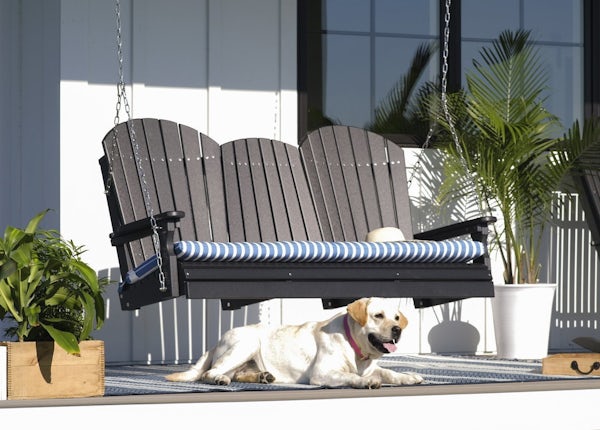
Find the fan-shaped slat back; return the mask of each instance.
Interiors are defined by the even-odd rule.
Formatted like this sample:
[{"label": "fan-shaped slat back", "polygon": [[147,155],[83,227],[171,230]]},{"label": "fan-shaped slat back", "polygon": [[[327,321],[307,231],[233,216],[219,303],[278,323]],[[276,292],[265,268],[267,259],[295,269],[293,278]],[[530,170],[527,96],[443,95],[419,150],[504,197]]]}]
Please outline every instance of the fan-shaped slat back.
[{"label": "fan-shaped slat back", "polygon": [[325,240],[364,240],[368,231],[384,226],[400,227],[407,238],[412,238],[412,226],[406,180],[404,156],[402,149],[392,142],[379,135],[358,128],[343,126],[329,126],[311,132],[300,145],[300,151],[306,170],[309,184]]}]

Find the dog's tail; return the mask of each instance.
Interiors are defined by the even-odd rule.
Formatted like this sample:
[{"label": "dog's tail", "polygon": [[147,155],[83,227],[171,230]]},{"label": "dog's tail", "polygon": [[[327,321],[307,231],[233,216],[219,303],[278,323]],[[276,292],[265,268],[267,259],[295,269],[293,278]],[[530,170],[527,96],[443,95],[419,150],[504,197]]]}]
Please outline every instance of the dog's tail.
[{"label": "dog's tail", "polygon": [[211,350],[204,353],[196,363],[188,370],[183,372],[179,372],[166,375],[165,378],[170,381],[179,382],[191,382],[196,381],[201,379],[203,374],[209,369],[212,363],[214,352],[214,350]]}]

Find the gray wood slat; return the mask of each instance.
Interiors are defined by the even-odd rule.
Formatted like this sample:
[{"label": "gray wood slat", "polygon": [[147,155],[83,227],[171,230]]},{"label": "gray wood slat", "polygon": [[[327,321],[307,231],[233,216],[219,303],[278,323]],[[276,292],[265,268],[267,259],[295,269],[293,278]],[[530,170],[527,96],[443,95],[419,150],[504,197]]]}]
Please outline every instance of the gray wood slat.
[{"label": "gray wood slat", "polygon": [[[207,198],[207,193],[204,178],[204,166],[200,143],[200,133],[190,127],[184,126],[180,126],[179,131],[181,138],[185,173],[187,178],[187,182],[186,186],[188,194],[187,196],[188,200],[187,204],[181,208],[185,213],[185,219],[189,220],[192,224],[193,230],[191,234],[182,233],[183,237],[188,240],[211,240],[210,232],[209,213]],[[203,138],[208,139],[205,135]]]},{"label": "gray wood slat", "polygon": [[388,140],[387,144],[388,160],[391,177],[395,206],[397,225],[402,231],[406,239],[412,239],[414,234],[413,229],[411,211],[410,199],[408,191],[408,186],[405,161],[404,152],[402,148],[395,143]]},{"label": "gray wood slat", "polygon": [[285,240],[290,240],[291,236],[289,224],[283,200],[283,193],[277,169],[277,164],[274,153],[274,146],[278,145],[278,142],[265,139],[250,139],[248,145],[252,147],[251,155],[252,165],[257,172],[261,172],[261,175],[256,175],[255,188],[255,192],[261,225],[262,241]]},{"label": "gray wood slat", "polygon": [[382,226],[388,226],[397,227],[392,190],[390,179],[389,167],[387,161],[386,151],[384,138],[379,135],[361,130],[356,129],[352,129],[350,133],[357,134],[366,135],[371,156],[371,165],[376,187],[376,194],[378,201],[376,205],[381,213],[381,220]]},{"label": "gray wood slat", "polygon": [[[231,238],[234,241],[242,240],[251,241],[261,241],[260,230],[258,218],[257,204],[252,179],[252,175],[249,164],[248,151],[246,139],[233,141],[235,155],[238,185],[241,204],[241,217],[243,221],[243,236]],[[228,193],[230,188],[228,187],[225,192]],[[231,186],[236,186],[232,183]]]},{"label": "gray wood slat", "polygon": [[204,139],[201,135],[201,148],[206,178],[205,182],[208,193],[208,200],[211,232],[212,240],[224,242],[230,240],[227,222],[226,201],[224,190],[224,164],[222,161],[222,154],[220,146],[213,140],[209,138]]},{"label": "gray wood slat", "polygon": [[[135,135],[135,143],[137,144],[140,163],[144,172],[148,172],[149,178],[152,178],[153,172],[150,166],[148,149],[146,141],[144,128],[141,120],[132,120],[127,123],[128,129],[128,133],[119,133],[119,139],[124,138],[123,145],[119,144],[122,148],[127,150],[127,157],[131,160],[127,164],[126,174],[127,186],[130,193],[134,219],[125,221],[128,222],[144,218],[148,216],[146,209],[143,190],[138,171],[138,163],[136,159],[133,147],[133,141]],[[141,249],[141,255],[135,254],[133,256],[135,264],[139,264],[149,257],[154,254],[154,248],[151,239],[147,238],[140,241]],[[151,201],[157,202],[155,190],[153,184],[149,184],[147,188],[150,195]]]},{"label": "gray wood slat", "polygon": [[310,133],[300,147],[303,157],[309,184],[315,205],[324,240],[344,240],[343,231],[335,203],[335,195],[331,180],[328,163],[323,146],[323,141],[322,132],[327,135],[329,128],[323,128]]},{"label": "gray wood slat", "polygon": [[[136,126],[136,139],[140,148],[140,154],[144,153],[141,160],[142,167],[146,178],[147,188],[150,195],[150,205],[155,214],[174,208],[173,194],[165,149],[165,142],[162,135],[159,122],[153,119],[148,121],[144,120],[142,127],[143,133],[137,132],[137,120],[132,121]],[[145,154],[146,150],[150,158]]]},{"label": "gray wood slat", "polygon": [[233,141],[221,146],[224,184],[225,194],[227,229],[230,241],[239,241],[245,239],[242,211],[242,207],[238,179],[237,163],[234,150]]},{"label": "gray wood slat", "polygon": [[[259,240],[266,241],[272,241],[277,240],[277,235],[274,217],[274,211],[272,207],[272,201],[277,190],[270,190],[267,184],[268,181],[267,176],[268,163],[263,161],[263,157],[261,154],[261,143],[259,139],[253,138],[246,140],[249,165],[251,172],[251,186],[253,193],[247,197],[255,199],[254,205],[248,205],[247,208],[254,208],[257,213],[256,215],[259,228]],[[254,214],[250,216],[254,219]]]},{"label": "gray wood slat", "polygon": [[[195,234],[194,220],[191,216],[191,207],[189,187],[189,178],[186,172],[182,143],[178,125],[171,121],[161,120],[159,124],[165,155],[165,162],[169,179],[167,183],[157,183],[161,202],[165,202],[161,205],[161,212],[168,210],[176,210],[183,211],[186,215],[180,222],[174,240],[180,240],[183,238],[193,238]],[[165,201],[164,196],[170,194]],[[164,204],[170,204],[167,208]]]},{"label": "gray wood slat", "polygon": [[[107,196],[113,231],[118,230],[122,225],[135,219],[135,215],[130,192],[135,189],[128,187],[126,171],[135,168],[132,158],[126,154],[131,151],[126,123],[121,123],[108,133],[103,141],[106,163],[105,168],[106,172],[105,185],[110,172],[110,168],[112,164],[112,176]],[[143,252],[140,241],[132,241],[127,247],[127,253],[117,250],[123,277],[129,267],[134,267],[137,258],[142,261]],[[133,188],[137,184],[131,184]]]},{"label": "gray wood slat", "polygon": [[[290,186],[293,186],[293,190],[296,193],[297,199],[292,199],[292,203],[287,203],[287,207],[294,211],[293,203],[298,202],[299,206],[298,210],[302,213],[302,217],[304,222],[304,231],[308,240],[322,240],[323,237],[319,225],[315,208],[310,195],[310,191],[300,156],[298,148],[291,145],[285,145],[290,165],[293,182]],[[295,231],[293,220],[292,227],[294,239],[299,240],[304,240],[304,236],[300,236],[301,232]],[[293,191],[285,191],[284,196],[293,195]]]},{"label": "gray wood slat", "polygon": [[[334,138],[338,147],[343,170],[344,183],[346,188],[349,207],[348,212],[352,219],[352,224],[354,228],[354,233],[351,240],[363,240],[368,230],[367,221],[367,213],[365,199],[365,195],[372,195],[372,191],[364,192],[363,185],[359,179],[359,171],[362,167],[356,154],[360,155],[360,151],[368,155],[366,151],[366,142],[363,138],[357,140],[357,136],[353,136],[348,132],[350,128],[339,126],[332,128]],[[363,162],[363,164],[368,164],[368,162]]]},{"label": "gray wood slat", "polygon": [[[342,236],[336,239],[353,241],[357,239],[351,210],[349,200],[349,190],[346,186],[344,175],[342,171],[342,163],[340,153],[344,152],[351,157],[352,155],[352,149],[349,143],[346,128],[336,128],[333,127],[321,129],[321,140],[326,161],[326,164],[318,164],[323,167],[327,167],[333,193],[333,198],[326,199],[326,203],[329,207],[328,212],[332,218],[337,217],[341,226],[342,232]],[[342,133],[337,133],[338,129]],[[321,175],[325,178],[326,174]]]},{"label": "gray wood slat", "polygon": [[[308,236],[306,230],[305,214],[302,210],[300,205],[299,196],[294,179],[293,169],[299,167],[289,159],[287,144],[280,142],[273,142],[273,150],[275,159],[274,166],[273,184],[274,188],[279,188],[279,195],[277,200],[278,206],[274,208],[278,220],[281,219],[280,223],[285,230],[285,235],[283,240],[306,240]],[[307,208],[306,215],[310,215]],[[293,148],[297,152],[297,148]]]}]

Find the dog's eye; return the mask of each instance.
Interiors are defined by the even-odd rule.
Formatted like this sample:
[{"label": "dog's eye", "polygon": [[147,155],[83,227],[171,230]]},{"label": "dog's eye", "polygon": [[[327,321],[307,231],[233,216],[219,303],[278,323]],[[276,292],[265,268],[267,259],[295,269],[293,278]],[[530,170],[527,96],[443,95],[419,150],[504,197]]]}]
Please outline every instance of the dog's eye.
[{"label": "dog's eye", "polygon": [[373,316],[377,319],[382,319],[384,318],[384,314],[382,313],[378,313]]},{"label": "dog's eye", "polygon": [[396,315],[395,318],[396,321],[399,321],[400,319],[399,315]]}]

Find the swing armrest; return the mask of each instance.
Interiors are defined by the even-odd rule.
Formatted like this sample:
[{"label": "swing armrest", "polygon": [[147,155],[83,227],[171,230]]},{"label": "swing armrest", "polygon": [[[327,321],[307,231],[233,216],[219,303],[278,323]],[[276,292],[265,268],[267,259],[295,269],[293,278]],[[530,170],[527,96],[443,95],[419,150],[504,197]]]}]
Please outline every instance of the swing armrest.
[{"label": "swing armrest", "polygon": [[485,216],[474,219],[460,222],[442,227],[415,234],[413,238],[421,240],[442,240],[454,238],[463,235],[469,234],[473,240],[479,241],[487,244],[488,226],[498,220],[492,216]]},{"label": "swing armrest", "polygon": [[[110,234],[111,242],[112,246],[118,246],[139,239],[153,235],[153,231],[150,216],[124,225],[114,232]],[[186,215],[181,211],[169,211],[154,216],[158,227],[159,231],[167,231],[172,230],[177,223]]]}]

